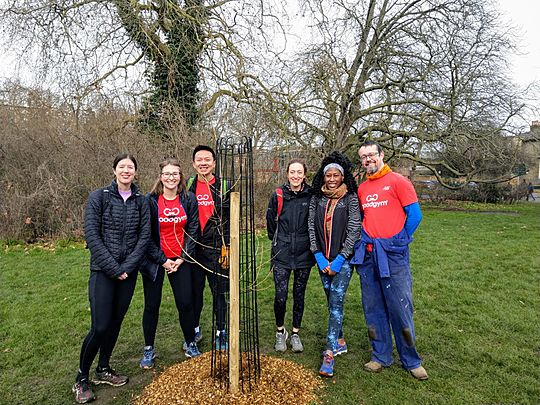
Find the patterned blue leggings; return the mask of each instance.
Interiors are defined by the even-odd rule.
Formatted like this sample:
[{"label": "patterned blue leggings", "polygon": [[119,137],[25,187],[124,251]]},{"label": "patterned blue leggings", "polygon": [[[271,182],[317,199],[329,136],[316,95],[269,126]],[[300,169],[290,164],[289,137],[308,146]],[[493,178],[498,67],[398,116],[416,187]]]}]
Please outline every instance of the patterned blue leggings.
[{"label": "patterned blue leggings", "polygon": [[343,325],[345,295],[347,291],[352,274],[352,270],[348,261],[345,261],[340,272],[333,276],[331,276],[325,273],[319,272],[328,303],[329,316],[327,338],[327,350],[337,350],[337,340],[343,337],[342,327]]}]

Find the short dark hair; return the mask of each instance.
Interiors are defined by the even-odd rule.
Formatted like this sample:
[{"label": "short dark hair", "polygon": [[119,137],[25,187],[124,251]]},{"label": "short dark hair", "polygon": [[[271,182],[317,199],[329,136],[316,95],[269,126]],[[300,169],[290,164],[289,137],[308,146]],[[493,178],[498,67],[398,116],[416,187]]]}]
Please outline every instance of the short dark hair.
[{"label": "short dark hair", "polygon": [[359,149],[363,147],[374,146],[376,146],[379,154],[380,153],[384,151],[383,150],[379,143],[375,142],[377,141],[370,140],[366,140],[361,144]]},{"label": "short dark hair", "polygon": [[124,159],[128,159],[132,161],[136,171],[137,169],[137,162],[133,155],[132,155],[128,153],[121,153],[123,154],[118,154],[115,158],[113,162],[113,169],[116,169],[117,166],[120,161]]},{"label": "short dark hair", "polygon": [[194,162],[195,158],[195,155],[200,151],[207,151],[211,152],[213,159],[216,160],[216,155],[214,149],[209,146],[205,145],[199,145],[195,147],[192,155],[192,159]]}]

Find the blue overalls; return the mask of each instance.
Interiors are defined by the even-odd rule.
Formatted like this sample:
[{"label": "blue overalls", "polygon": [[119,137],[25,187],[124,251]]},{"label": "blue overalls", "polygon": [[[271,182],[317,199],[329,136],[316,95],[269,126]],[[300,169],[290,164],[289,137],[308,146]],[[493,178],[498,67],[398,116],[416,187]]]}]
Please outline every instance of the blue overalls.
[{"label": "blue overalls", "polygon": [[363,310],[373,351],[371,359],[386,367],[392,365],[392,337],[390,327],[392,328],[396,345],[403,367],[408,370],[421,366],[421,359],[415,347],[415,332],[413,318],[412,287],[412,278],[409,260],[409,245],[412,241],[405,229],[390,238],[372,238],[362,229],[361,240],[357,242],[351,264],[356,265],[356,270],[360,277]]}]

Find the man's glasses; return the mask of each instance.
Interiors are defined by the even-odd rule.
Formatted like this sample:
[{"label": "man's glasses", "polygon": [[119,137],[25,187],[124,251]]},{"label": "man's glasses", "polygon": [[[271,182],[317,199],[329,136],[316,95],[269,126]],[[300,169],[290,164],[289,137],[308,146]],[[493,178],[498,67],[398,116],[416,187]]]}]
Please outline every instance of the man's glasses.
[{"label": "man's glasses", "polygon": [[369,158],[370,159],[374,158],[374,157],[379,155],[379,152],[373,152],[364,155],[360,155],[360,157],[361,161],[365,161]]},{"label": "man's glasses", "polygon": [[169,178],[171,177],[176,178],[180,177],[180,173],[178,172],[163,172],[165,173],[161,173],[161,176],[165,178]]}]

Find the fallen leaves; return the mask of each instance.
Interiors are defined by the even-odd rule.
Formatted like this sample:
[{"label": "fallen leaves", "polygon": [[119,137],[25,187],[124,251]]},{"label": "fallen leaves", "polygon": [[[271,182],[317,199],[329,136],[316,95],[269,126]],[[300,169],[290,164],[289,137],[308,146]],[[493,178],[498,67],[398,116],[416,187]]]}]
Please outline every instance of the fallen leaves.
[{"label": "fallen leaves", "polygon": [[292,403],[299,405],[317,402],[316,390],[323,386],[322,381],[312,372],[293,362],[277,358],[261,355],[260,360],[261,367],[260,378],[253,386],[251,391],[247,390],[248,383],[242,392],[231,394],[219,380],[214,379],[211,375],[211,352],[207,352],[199,357],[176,364],[166,370],[154,379],[135,400],[134,405],[185,404],[246,405],[250,404],[273,405]]}]

